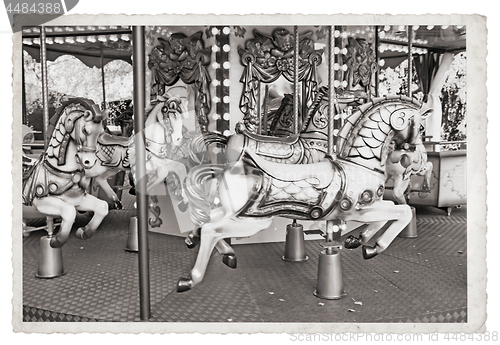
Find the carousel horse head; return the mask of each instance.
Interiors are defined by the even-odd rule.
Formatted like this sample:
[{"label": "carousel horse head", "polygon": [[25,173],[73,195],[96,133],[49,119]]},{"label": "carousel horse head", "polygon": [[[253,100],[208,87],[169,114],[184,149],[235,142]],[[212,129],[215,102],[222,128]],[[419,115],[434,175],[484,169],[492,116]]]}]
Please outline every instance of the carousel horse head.
[{"label": "carousel horse head", "polygon": [[402,109],[391,117],[391,125],[395,132],[393,139],[396,150],[403,149],[407,149],[413,147],[417,144],[421,143],[421,135],[423,131],[423,121],[432,113],[432,109],[427,106],[427,104],[423,104],[420,109],[408,111],[410,109]]},{"label": "carousel horse head", "polygon": [[98,136],[104,132],[102,121],[106,119],[107,115],[107,111],[101,111],[98,105],[89,99],[78,98],[65,105],[59,112],[59,116],[58,121],[54,129],[47,151],[48,158],[56,159],[58,167],[68,163],[66,159],[67,153],[72,152],[70,148],[71,142],[76,146],[75,151],[75,161],[85,169],[89,169],[93,167],[96,162],[96,148]]},{"label": "carousel horse head", "polygon": [[165,140],[174,146],[179,146],[182,144],[183,132],[183,120],[187,118],[188,114],[182,101],[180,96],[173,96],[167,93],[163,96],[159,96],[155,102],[153,102],[153,108],[148,116],[149,119],[152,115],[157,122],[164,128],[165,134]]}]

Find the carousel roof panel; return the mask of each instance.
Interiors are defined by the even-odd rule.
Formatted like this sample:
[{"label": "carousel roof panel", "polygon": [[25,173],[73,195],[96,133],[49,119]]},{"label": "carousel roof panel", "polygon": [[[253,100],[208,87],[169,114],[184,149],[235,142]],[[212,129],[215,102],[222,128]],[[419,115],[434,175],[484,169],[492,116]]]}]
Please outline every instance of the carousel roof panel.
[{"label": "carousel roof panel", "polygon": [[[102,55],[104,65],[107,61],[119,59],[131,63],[132,47],[130,43],[131,39],[131,29],[127,26],[67,26],[63,27],[46,27],[46,40],[47,58],[52,61],[65,54],[72,55],[78,58],[89,67],[101,67],[101,57]],[[39,62],[40,56],[40,28],[34,27],[32,28],[27,28],[23,30],[23,48]]]}]

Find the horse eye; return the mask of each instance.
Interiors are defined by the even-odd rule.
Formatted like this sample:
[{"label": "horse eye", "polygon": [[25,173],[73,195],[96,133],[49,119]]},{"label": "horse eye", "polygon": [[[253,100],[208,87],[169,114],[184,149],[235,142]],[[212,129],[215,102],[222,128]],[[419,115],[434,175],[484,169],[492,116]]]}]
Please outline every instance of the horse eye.
[{"label": "horse eye", "polygon": [[84,135],[88,136],[89,134],[90,136],[90,131],[85,127],[83,127],[82,131]]},{"label": "horse eye", "polygon": [[169,109],[167,108],[169,107],[163,106],[161,110],[163,114],[167,113]]}]

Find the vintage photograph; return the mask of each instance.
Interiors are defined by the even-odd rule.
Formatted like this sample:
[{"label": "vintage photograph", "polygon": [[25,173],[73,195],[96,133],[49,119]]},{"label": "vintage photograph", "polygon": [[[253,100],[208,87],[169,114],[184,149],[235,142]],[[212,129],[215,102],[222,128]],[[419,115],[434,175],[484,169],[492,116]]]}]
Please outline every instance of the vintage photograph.
[{"label": "vintage photograph", "polygon": [[[13,306],[18,318],[13,324],[21,331],[72,330],[75,325],[87,331],[136,331],[148,326],[189,332],[190,322],[202,326],[196,331],[208,332],[214,322],[222,333],[230,329],[269,332],[276,323],[293,332],[295,325],[311,325],[310,329],[353,330],[360,325],[393,324],[393,331],[426,330],[474,330],[485,320],[485,292],[477,277],[485,274],[483,241],[485,222],[480,203],[470,203],[470,183],[471,153],[481,149],[471,138],[485,135],[484,113],[470,110],[471,98],[482,74],[470,74],[484,58],[469,49],[472,36],[481,48],[483,25],[469,17],[445,18],[393,17],[374,23],[355,19],[349,24],[324,17],[318,21],[269,20],[264,24],[243,18],[241,26],[222,19],[214,24],[182,25],[182,17],[162,23],[160,18],[128,26],[110,16],[102,26],[78,17],[22,28],[14,44],[19,106],[14,109],[14,125],[20,128],[17,175],[21,233],[14,244],[19,266],[14,278],[19,290]],[[479,247],[470,238],[479,235]],[[485,165],[473,163],[476,169],[485,169]]]}]

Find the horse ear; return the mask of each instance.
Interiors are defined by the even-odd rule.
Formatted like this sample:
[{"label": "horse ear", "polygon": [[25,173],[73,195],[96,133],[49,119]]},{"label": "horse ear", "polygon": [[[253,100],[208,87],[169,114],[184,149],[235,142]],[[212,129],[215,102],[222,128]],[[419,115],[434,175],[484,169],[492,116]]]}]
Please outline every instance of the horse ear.
[{"label": "horse ear", "polygon": [[91,121],[94,117],[94,113],[88,109],[83,112],[83,115],[86,121]]}]

